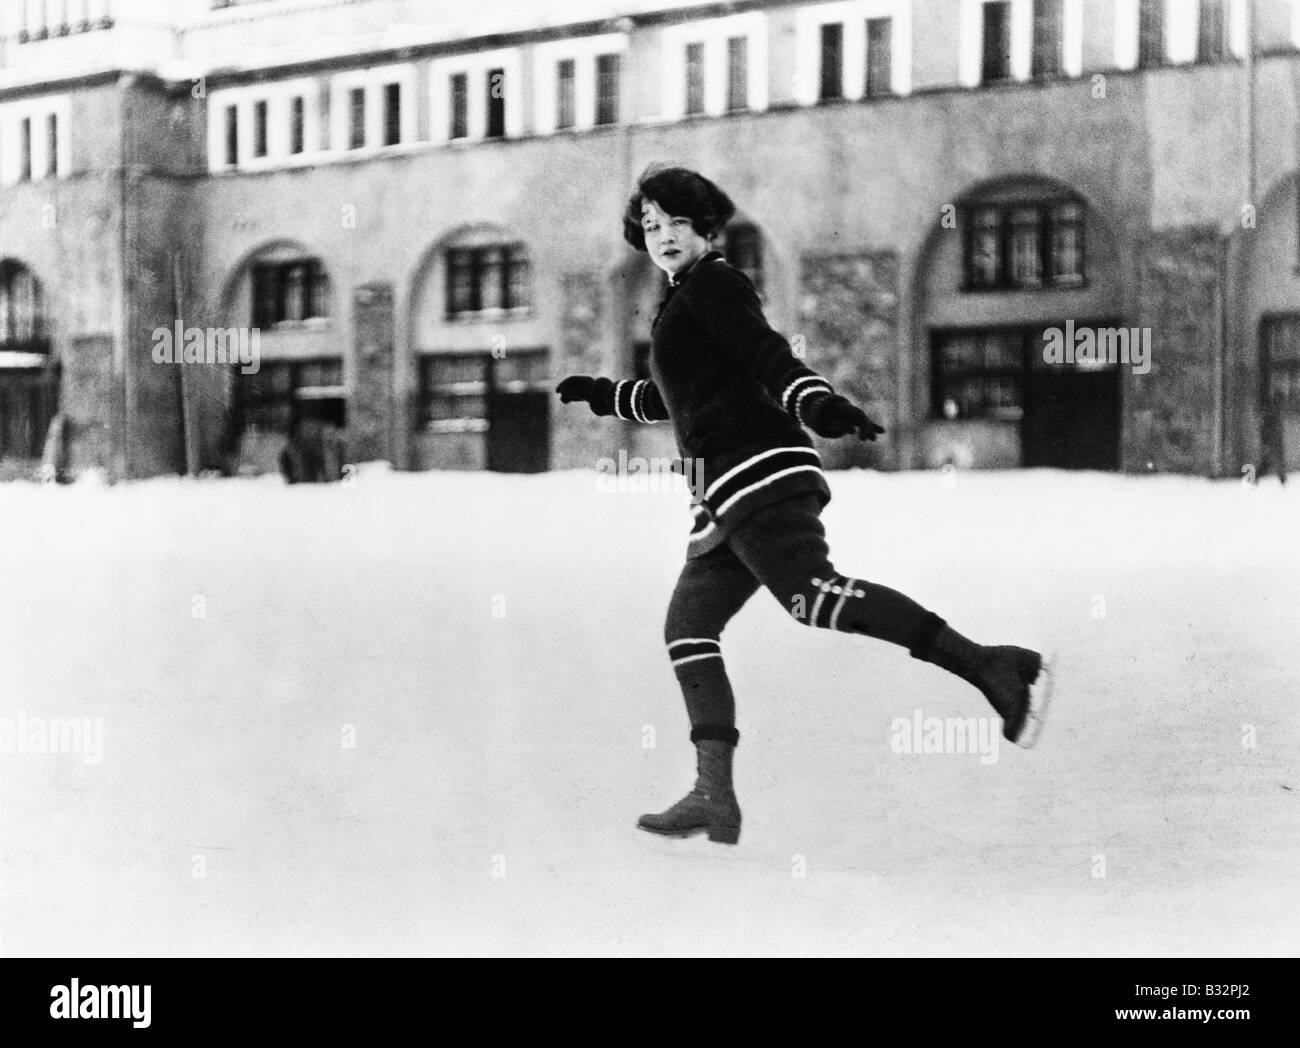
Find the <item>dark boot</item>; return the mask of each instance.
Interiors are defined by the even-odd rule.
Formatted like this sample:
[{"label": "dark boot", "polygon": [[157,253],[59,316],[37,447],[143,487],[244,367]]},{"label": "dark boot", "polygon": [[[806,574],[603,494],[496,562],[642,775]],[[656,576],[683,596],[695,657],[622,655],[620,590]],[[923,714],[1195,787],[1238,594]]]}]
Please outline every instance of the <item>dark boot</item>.
[{"label": "dark boot", "polygon": [[1039,653],[1015,646],[984,646],[971,641],[950,628],[942,619],[929,613],[911,650],[913,657],[939,666],[977,686],[1003,720],[1003,734],[1009,741],[1027,748],[1035,742],[1045,716],[1050,676]]},{"label": "dark boot", "polygon": [[637,828],[664,836],[687,837],[702,832],[714,843],[737,844],[740,835],[741,813],[732,785],[732,761],[738,734],[733,727],[697,726],[691,736],[697,750],[697,778],[694,788],[684,798],[662,813],[641,815]]}]

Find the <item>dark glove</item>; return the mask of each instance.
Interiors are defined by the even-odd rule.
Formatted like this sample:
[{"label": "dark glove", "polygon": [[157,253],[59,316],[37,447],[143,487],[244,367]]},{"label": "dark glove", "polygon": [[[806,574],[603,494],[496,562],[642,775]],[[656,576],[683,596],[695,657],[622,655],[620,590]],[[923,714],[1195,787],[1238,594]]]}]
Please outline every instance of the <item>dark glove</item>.
[{"label": "dark glove", "polygon": [[555,388],[563,403],[578,402],[587,402],[594,414],[602,417],[614,414],[614,396],[615,384],[609,378],[595,378],[588,376],[568,376]]},{"label": "dark glove", "polygon": [[832,438],[855,434],[862,440],[874,441],[878,435],[886,432],[884,428],[876,423],[861,409],[839,394],[824,393],[814,396],[804,412],[808,427],[820,436]]}]

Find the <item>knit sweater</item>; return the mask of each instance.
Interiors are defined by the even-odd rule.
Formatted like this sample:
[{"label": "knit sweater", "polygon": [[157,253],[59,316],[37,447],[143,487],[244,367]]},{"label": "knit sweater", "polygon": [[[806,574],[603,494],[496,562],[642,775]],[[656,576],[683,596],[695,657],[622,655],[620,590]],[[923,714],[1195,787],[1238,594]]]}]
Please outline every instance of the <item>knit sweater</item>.
[{"label": "knit sweater", "polygon": [[719,251],[711,250],[671,280],[653,323],[649,379],[616,382],[613,411],[619,418],[645,423],[671,421],[685,476],[693,479],[692,522],[687,557],[698,557],[722,544],[735,526],[760,508],[808,491],[817,493],[824,507],[832,496],[800,411],[813,391],[834,392],[828,381],[801,363],[785,338],[767,324],[755,286],[745,274],[731,266]]}]

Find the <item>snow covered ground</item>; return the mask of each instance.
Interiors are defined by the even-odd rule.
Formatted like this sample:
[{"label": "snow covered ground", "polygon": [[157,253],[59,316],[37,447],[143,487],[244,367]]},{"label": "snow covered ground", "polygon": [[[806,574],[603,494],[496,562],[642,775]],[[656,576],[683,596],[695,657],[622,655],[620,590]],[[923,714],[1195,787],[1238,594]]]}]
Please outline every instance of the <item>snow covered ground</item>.
[{"label": "snow covered ground", "polygon": [[[1060,680],[1052,717],[1035,751],[899,753],[899,720],[984,717],[984,700],[969,686],[878,641],[800,628],[767,593],[758,594],[722,638],[741,713],[736,785],[746,819],[739,847],[653,839],[633,829],[636,815],[674,802],[693,781],[693,750],[660,633],[689,522],[684,496],[599,493],[595,475],[397,474],[370,466],[348,486],[286,488],[278,478],[211,481],[164,479],[116,487],[0,485],[0,952],[8,955],[735,954],[1294,954],[1300,945],[1300,695],[1300,491],[1180,478],[1051,473],[832,473],[833,501],[824,516],[837,569],[901,588],[980,641],[1056,646]],[[68,753],[30,753],[57,718],[88,718],[88,732],[55,740]]]}]

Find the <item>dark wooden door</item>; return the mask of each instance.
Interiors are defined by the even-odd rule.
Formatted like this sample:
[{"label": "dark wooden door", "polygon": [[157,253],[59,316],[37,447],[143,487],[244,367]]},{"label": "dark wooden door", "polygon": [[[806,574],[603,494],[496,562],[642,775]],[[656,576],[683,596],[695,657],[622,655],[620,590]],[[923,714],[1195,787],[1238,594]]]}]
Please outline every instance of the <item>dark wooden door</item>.
[{"label": "dark wooden door", "polygon": [[490,471],[525,473],[545,472],[550,466],[550,422],[549,415],[551,395],[548,391],[533,390],[524,392],[493,392],[488,396],[487,466]]},{"label": "dark wooden door", "polygon": [[1266,317],[1262,324],[1260,374],[1261,463],[1272,469],[1300,470],[1300,315]]},{"label": "dark wooden door", "polygon": [[0,458],[36,459],[42,455],[46,432],[57,409],[57,372],[52,368],[24,369],[0,369]]},{"label": "dark wooden door", "polygon": [[1066,365],[1049,368],[1031,366],[1026,374],[1021,432],[1023,463],[1026,467],[1046,467],[1070,469],[1117,470],[1120,465],[1120,373],[1118,367],[1087,370]]}]

